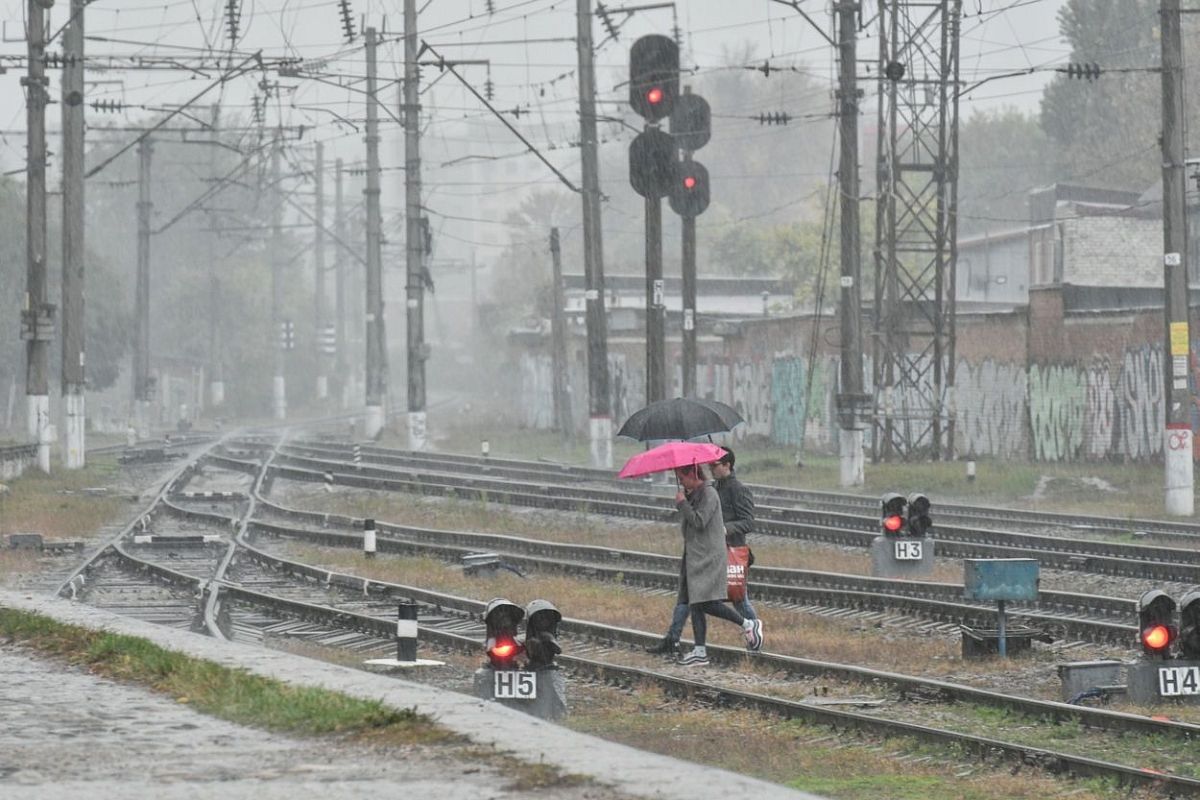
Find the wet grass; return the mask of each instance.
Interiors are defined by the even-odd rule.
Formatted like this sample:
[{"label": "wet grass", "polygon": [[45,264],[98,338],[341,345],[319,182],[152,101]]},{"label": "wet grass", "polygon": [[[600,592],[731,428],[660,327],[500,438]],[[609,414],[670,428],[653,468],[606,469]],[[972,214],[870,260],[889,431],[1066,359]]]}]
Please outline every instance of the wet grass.
[{"label": "wet grass", "polygon": [[37,532],[49,539],[75,538],[87,535],[116,518],[124,505],[124,498],[112,490],[100,496],[84,494],[83,489],[93,487],[109,487],[118,475],[119,468],[113,456],[93,457],[86,468],[79,470],[54,469],[50,476],[31,468],[22,476],[7,483],[8,493],[0,493],[0,534],[19,532]]},{"label": "wet grass", "polygon": [[837,734],[823,726],[797,721],[783,721],[740,710],[695,708],[665,696],[655,687],[639,686],[629,691],[589,685],[587,692],[599,694],[566,719],[567,726],[643,749],[720,767],[839,800],[1039,800],[1046,799],[1107,800],[1154,797],[1152,791],[1133,791],[1098,781],[1062,781],[1035,769],[1015,767],[1006,762],[984,763],[946,747],[926,745],[909,739]]},{"label": "wet grass", "polygon": [[44,655],[60,658],[111,679],[144,685],[212,716],[273,731],[298,734],[350,733],[384,729],[408,743],[426,744],[451,741],[453,736],[426,717],[411,710],[394,710],[376,701],[364,701],[331,691],[293,686],[166,650],[143,639],[67,625],[42,616],[9,609],[0,609],[0,635]]},{"label": "wet grass", "polygon": [[[1163,518],[1163,466],[1158,463],[1071,462],[1055,463],[978,459],[976,480],[967,482],[965,461],[870,464],[869,456],[865,469],[865,485],[852,490],[855,494],[878,495],[888,491],[925,491],[938,500],[1130,518]],[[480,441],[488,440],[492,456],[525,459],[543,459],[588,466],[590,457],[586,437],[567,442],[554,432],[462,424],[455,420],[444,420],[430,428],[436,435],[432,446],[441,451],[474,455],[480,453]],[[848,491],[840,488],[838,457],[806,451],[801,457],[802,466],[797,466],[796,449],[747,441],[735,443],[739,474],[747,481],[771,485],[827,491]],[[645,446],[623,439],[613,441],[613,460],[616,468]],[[386,446],[407,448],[407,435],[391,432],[381,442]],[[1045,478],[1040,496],[1032,497]],[[1103,481],[1103,490],[1093,480]]]}]

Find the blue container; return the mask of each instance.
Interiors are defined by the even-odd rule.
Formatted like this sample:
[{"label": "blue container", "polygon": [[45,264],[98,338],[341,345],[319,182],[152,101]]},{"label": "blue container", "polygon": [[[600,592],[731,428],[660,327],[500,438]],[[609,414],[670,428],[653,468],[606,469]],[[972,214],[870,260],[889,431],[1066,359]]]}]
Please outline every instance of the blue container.
[{"label": "blue container", "polygon": [[1032,601],[1037,599],[1039,582],[1039,562],[1035,559],[964,559],[964,599],[990,601]]}]

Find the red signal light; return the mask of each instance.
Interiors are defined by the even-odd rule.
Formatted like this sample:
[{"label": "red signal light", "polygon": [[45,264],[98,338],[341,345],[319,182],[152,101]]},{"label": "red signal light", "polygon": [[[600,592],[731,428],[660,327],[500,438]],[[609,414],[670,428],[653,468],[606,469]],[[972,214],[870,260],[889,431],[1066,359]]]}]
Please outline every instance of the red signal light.
[{"label": "red signal light", "polygon": [[487,651],[488,658],[493,668],[502,669],[512,669],[519,655],[524,651],[523,646],[510,636],[502,636],[494,640]]},{"label": "red signal light", "polygon": [[903,525],[903,518],[899,515],[891,515],[884,518],[882,522],[883,527],[886,531],[894,533],[900,530]]},{"label": "red signal light", "polygon": [[683,184],[685,188],[690,190],[696,187],[697,182],[695,177],[691,175],[684,177]]},{"label": "red signal light", "polygon": [[1167,625],[1159,624],[1155,624],[1143,630],[1141,634],[1143,644],[1147,648],[1158,651],[1167,648],[1171,643],[1173,638],[1172,631]]},{"label": "red signal light", "polygon": [[664,90],[660,87],[656,86],[649,89],[646,94],[646,99],[649,104],[653,105],[657,105],[663,101],[664,97]]}]

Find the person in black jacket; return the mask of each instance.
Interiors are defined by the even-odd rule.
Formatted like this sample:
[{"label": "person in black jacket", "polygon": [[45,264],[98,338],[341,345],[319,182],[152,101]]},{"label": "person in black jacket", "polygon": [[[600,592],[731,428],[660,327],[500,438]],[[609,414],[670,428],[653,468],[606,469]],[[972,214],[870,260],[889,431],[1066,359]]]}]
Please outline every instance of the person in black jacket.
[{"label": "person in black jacket", "polygon": [[[753,532],[755,509],[752,493],[734,475],[735,455],[731,448],[724,448],[725,452],[721,459],[711,466],[715,487],[719,496],[728,546],[746,546],[746,535]],[[677,604],[674,609],[670,626],[664,638],[654,645],[647,647],[647,651],[658,654],[671,654],[676,651],[688,613],[689,607],[685,604]],[[754,620],[759,619],[747,594],[742,601],[734,603],[734,607],[745,619]]]}]

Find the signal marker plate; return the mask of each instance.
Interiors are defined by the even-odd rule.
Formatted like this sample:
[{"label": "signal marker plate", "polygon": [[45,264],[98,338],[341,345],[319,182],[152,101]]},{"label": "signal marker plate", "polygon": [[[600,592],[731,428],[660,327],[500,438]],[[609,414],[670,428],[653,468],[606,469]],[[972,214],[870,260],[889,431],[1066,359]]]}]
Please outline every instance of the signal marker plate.
[{"label": "signal marker plate", "polygon": [[1164,697],[1200,695],[1200,666],[1161,667],[1158,672],[1159,686],[1159,694]]},{"label": "signal marker plate", "polygon": [[894,551],[896,560],[907,561],[909,560],[918,561],[922,559],[923,553],[922,542],[913,540],[899,540],[895,542],[895,549]]},{"label": "signal marker plate", "polygon": [[535,672],[509,670],[497,670],[494,674],[494,691],[493,695],[495,699],[534,700],[537,696],[537,676]]}]

